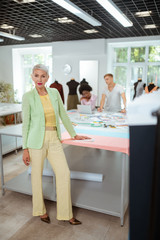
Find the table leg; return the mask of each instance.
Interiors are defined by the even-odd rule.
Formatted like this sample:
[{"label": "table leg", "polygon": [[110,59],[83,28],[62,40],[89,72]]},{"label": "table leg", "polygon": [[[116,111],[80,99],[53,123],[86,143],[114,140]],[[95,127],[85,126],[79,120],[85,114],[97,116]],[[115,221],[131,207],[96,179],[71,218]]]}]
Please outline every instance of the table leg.
[{"label": "table leg", "polygon": [[126,158],[126,154],[124,153],[122,153],[122,167],[121,182],[121,201],[120,214],[121,226],[123,226],[124,222],[124,202],[125,186],[125,172]]},{"label": "table leg", "polygon": [[2,195],[6,194],[5,193],[4,183],[4,179],[3,164],[2,149],[2,138],[0,134],[0,161],[1,175],[1,181]]},{"label": "table leg", "polygon": [[[16,148],[15,153],[17,156],[17,137],[15,137],[16,143]],[[14,115],[14,122],[16,125],[16,112]]]}]

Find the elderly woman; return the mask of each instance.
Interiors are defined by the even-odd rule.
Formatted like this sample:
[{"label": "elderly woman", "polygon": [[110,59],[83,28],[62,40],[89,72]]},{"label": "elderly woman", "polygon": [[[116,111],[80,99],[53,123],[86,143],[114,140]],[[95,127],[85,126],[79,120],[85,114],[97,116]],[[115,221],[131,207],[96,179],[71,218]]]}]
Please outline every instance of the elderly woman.
[{"label": "elderly woman", "polygon": [[60,139],[60,128],[59,117],[60,117],[65,127],[73,139],[80,140],[86,139],[87,137],[77,135],[65,110],[59,93],[56,89],[46,88],[45,85],[49,78],[47,66],[40,64],[34,66],[31,77],[35,85],[34,89],[24,94],[22,103],[23,123],[22,134],[23,132],[23,161],[27,167],[31,162],[32,170],[31,177],[32,187],[33,216],[40,216],[41,220],[47,223],[50,223],[50,219],[46,211],[46,210],[43,198],[42,187],[42,175],[44,160],[47,157],[52,167],[56,177],[57,208],[57,220],[66,220],[73,225],[81,224],[81,222],[74,218],[72,212],[72,208],[70,188],[70,172],[68,166],[62,147]]}]

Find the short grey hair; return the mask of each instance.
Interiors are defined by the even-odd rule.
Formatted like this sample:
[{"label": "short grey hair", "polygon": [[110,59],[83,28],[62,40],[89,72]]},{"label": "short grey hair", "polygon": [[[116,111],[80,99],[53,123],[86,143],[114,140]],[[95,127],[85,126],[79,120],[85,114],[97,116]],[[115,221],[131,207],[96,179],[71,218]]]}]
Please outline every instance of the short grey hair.
[{"label": "short grey hair", "polygon": [[38,64],[34,66],[32,70],[32,75],[34,72],[34,70],[39,69],[44,71],[48,74],[46,75],[49,75],[48,67],[43,64]]}]

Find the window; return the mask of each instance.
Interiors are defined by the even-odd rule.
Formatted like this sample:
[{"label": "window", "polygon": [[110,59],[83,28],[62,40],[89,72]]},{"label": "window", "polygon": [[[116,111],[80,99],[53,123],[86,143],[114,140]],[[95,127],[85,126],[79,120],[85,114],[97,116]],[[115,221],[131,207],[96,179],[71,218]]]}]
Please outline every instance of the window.
[{"label": "window", "polygon": [[155,85],[160,86],[160,65],[151,65],[153,66],[148,66],[147,79],[147,84],[151,83],[152,81]]},{"label": "window", "polygon": [[52,80],[52,47],[38,47],[36,48],[25,48],[13,49],[13,69],[14,85],[14,89],[17,93],[17,99],[20,103],[22,100],[22,96],[25,92],[30,91],[33,87],[34,85],[31,76],[33,66],[37,64],[45,64],[49,69],[49,77],[50,75],[49,81],[47,85],[49,86]]},{"label": "window", "polygon": [[50,67],[52,66],[52,55],[51,55],[48,53],[44,53],[42,54],[26,54],[22,55],[22,64],[23,68],[24,88],[24,92],[26,92],[32,89],[33,87],[33,82],[31,76],[33,66],[37,64],[44,64],[48,66],[49,68],[50,77],[51,75],[51,71]]},{"label": "window", "polygon": [[110,43],[111,48],[107,51],[111,53],[108,56],[108,72],[114,73],[114,81],[119,84],[123,86],[125,89],[128,104],[133,99],[134,91],[134,83],[138,81],[138,78],[142,78],[142,81],[148,85],[151,82],[160,87],[160,46],[157,40],[150,42],[140,42]]},{"label": "window", "polygon": [[114,66],[114,81],[118,84],[119,84],[125,88],[126,88],[127,76],[127,67],[120,66],[116,66],[115,68]]},{"label": "window", "polygon": [[31,76],[32,68],[31,67],[27,67],[26,69],[25,67],[23,71],[24,75],[24,87],[25,91],[24,92],[30,91],[31,90],[33,85]]},{"label": "window", "polygon": [[24,65],[31,64],[32,64],[33,58],[32,54],[27,54],[23,56],[23,63]]},{"label": "window", "polygon": [[128,54],[128,48],[114,48],[114,62],[117,63],[126,63],[128,61],[128,57],[127,52]]},{"label": "window", "polygon": [[150,46],[149,49],[149,53],[148,62],[160,62],[160,45],[158,46]]},{"label": "window", "polygon": [[145,47],[131,47],[131,62],[145,62]]}]

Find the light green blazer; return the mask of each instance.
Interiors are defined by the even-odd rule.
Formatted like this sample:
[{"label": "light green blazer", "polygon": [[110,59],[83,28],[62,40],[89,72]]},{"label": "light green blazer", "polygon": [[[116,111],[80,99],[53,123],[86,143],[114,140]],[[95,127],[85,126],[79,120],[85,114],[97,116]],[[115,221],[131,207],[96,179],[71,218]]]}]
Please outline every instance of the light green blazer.
[{"label": "light green blazer", "polygon": [[[40,97],[35,87],[34,89],[28,92],[23,95],[22,104],[22,112],[23,120],[22,127],[23,145],[23,149],[28,148],[39,149],[42,147],[45,134],[45,117],[43,107],[41,102]],[[59,118],[60,117],[64,126],[67,130],[72,138],[73,137],[77,134],[76,133],[68,116],[65,109],[64,108],[60,95],[57,89],[51,88],[46,88],[50,99],[54,110],[55,112],[56,119],[57,133],[59,139],[61,140],[61,136]]]}]

